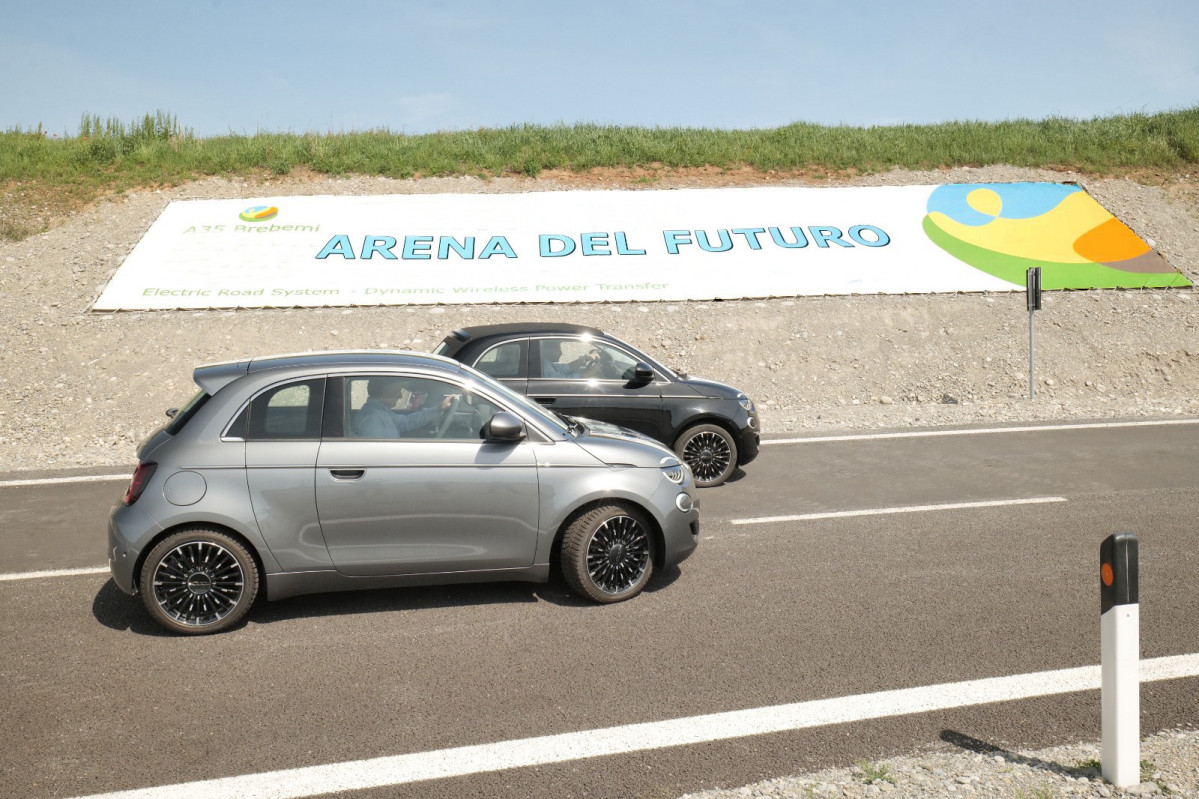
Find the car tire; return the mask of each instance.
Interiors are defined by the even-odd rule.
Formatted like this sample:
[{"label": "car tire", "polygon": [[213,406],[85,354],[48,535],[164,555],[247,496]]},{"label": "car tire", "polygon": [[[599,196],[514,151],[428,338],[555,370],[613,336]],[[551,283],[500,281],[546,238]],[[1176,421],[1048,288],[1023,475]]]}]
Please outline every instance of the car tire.
[{"label": "car tire", "polygon": [[568,526],[563,536],[560,561],[563,574],[571,590],[578,595],[597,603],[607,604],[627,600],[641,593],[653,574],[653,538],[650,525],[640,513],[619,505],[605,505],[593,509],[574,519]]},{"label": "car tire", "polygon": [[259,574],[257,564],[244,545],[234,537],[213,528],[195,527],[172,534],[157,544],[147,556],[140,571],[139,590],[146,608],[155,621],[170,631],[182,634],[199,635],[220,632],[238,623],[248,612],[258,594]]},{"label": "car tire", "polygon": [[674,449],[677,455],[690,466],[697,486],[702,488],[720,485],[730,477],[737,465],[738,457],[737,445],[732,435],[722,427],[712,424],[701,424],[687,429],[676,441]]}]

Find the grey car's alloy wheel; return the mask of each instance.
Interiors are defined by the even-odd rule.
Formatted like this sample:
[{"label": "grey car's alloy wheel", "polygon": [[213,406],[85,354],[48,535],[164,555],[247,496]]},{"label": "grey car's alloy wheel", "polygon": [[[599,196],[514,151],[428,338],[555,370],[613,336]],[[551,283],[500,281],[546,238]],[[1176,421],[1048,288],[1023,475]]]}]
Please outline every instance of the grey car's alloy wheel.
[{"label": "grey car's alloy wheel", "polygon": [[652,542],[650,526],[639,513],[617,505],[609,505],[596,508],[575,519],[568,527],[562,540],[561,565],[566,581],[575,593],[597,603],[611,603],[629,599],[639,594],[648,582],[653,572]]},{"label": "grey car's alloy wheel", "polygon": [[259,577],[255,561],[241,543],[226,533],[211,528],[195,528],[175,533],[160,542],[148,555],[141,569],[139,588],[144,604],[153,618],[169,630],[186,634],[204,634],[217,632],[231,627],[243,618],[253,603],[258,591]]},{"label": "grey car's alloy wheel", "polygon": [[675,453],[690,466],[698,487],[712,487],[725,482],[735,469],[737,462],[737,448],[733,437],[723,428],[717,425],[705,424],[687,429],[675,444]]}]

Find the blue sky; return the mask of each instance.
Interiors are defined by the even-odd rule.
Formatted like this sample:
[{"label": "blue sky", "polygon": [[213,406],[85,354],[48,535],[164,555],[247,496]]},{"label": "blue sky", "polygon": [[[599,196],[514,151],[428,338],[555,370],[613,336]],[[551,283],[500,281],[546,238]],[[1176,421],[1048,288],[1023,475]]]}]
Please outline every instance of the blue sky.
[{"label": "blue sky", "polygon": [[378,129],[415,133],[521,124],[594,123],[619,125],[736,128],[771,127],[798,121],[858,125],[1067,116],[1080,118],[1199,105],[1199,7],[1194,0],[952,2],[667,2],[612,0],[605,2],[351,2],[195,0],[50,0],[9,4],[0,27],[0,130],[44,126],[49,132],[76,134],[83,112],[130,120],[161,108],[199,135]]}]

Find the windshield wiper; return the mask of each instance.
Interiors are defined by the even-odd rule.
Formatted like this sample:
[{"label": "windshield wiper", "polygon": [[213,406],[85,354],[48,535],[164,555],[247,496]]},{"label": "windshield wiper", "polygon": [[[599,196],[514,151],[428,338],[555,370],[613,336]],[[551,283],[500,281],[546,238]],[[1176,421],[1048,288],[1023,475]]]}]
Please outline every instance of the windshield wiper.
[{"label": "windshield wiper", "polygon": [[561,413],[556,414],[568,425],[568,429],[571,435],[577,437],[587,432],[587,428],[583,423],[574,417]]}]

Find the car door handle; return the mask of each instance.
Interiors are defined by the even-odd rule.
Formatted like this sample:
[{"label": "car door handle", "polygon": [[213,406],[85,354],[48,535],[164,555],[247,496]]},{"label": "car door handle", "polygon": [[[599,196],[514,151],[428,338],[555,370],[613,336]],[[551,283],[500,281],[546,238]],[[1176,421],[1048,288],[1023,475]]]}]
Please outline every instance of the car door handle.
[{"label": "car door handle", "polygon": [[556,397],[548,396],[543,396],[541,397],[533,397],[537,402],[544,405],[548,405],[552,404],[556,401]]},{"label": "car door handle", "polygon": [[333,478],[340,480],[355,480],[361,478],[365,473],[365,469],[331,469],[330,472]]}]

